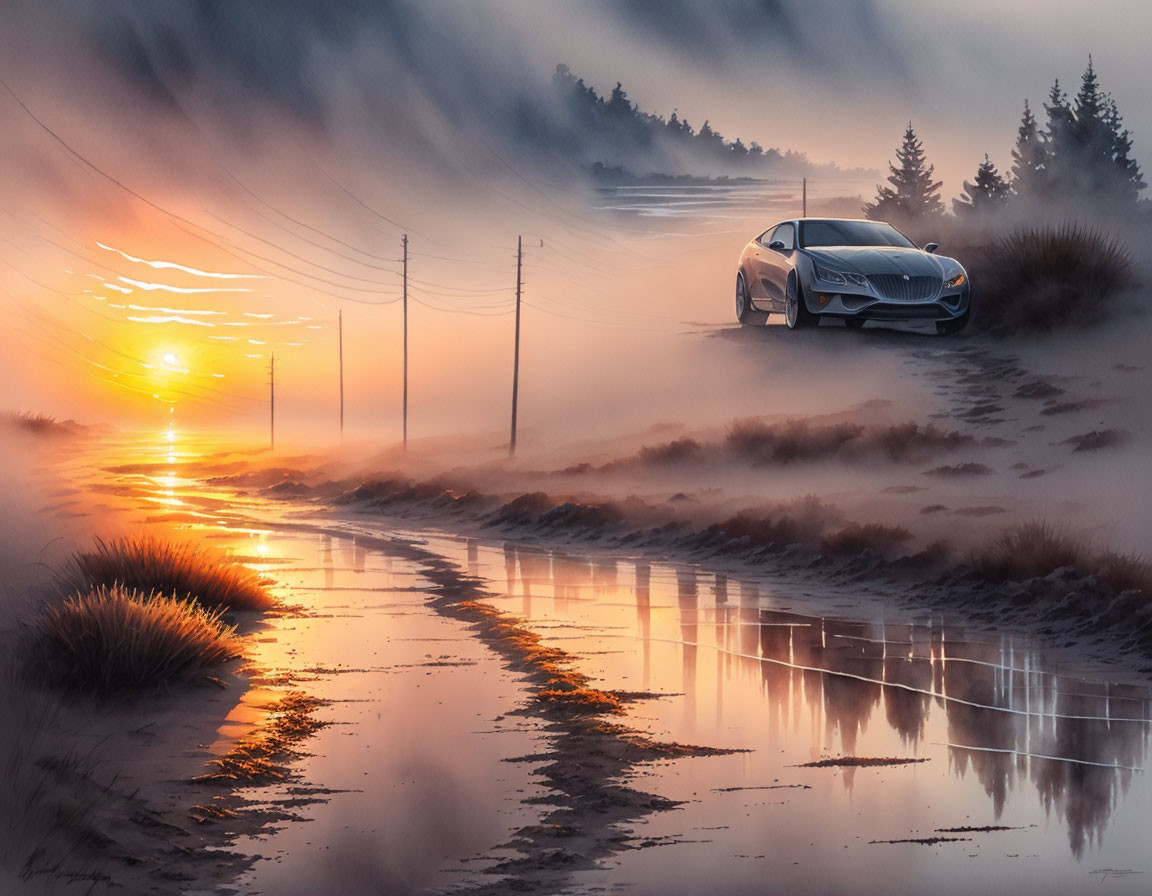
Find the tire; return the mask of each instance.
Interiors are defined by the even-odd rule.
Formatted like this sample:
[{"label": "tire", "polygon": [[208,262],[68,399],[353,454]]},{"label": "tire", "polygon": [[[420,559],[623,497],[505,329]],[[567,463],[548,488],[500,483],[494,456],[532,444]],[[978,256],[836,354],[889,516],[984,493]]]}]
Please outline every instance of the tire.
[{"label": "tire", "polygon": [[969,322],[971,314],[971,305],[969,309],[959,317],[948,320],[940,321],[936,321],[936,331],[939,336],[948,336],[957,334],[963,331],[967,326]]},{"label": "tire", "polygon": [[864,325],[866,321],[862,318],[845,318],[845,326],[850,329],[861,329]]},{"label": "tire", "polygon": [[736,284],[736,318],[742,326],[754,326],[763,325],[767,318],[767,313],[758,311],[753,308],[748,292],[747,285],[742,273],[738,273]]},{"label": "tire", "polygon": [[794,330],[818,325],[818,319],[808,311],[804,303],[804,297],[802,288],[798,282],[797,278],[793,273],[787,281],[785,299],[785,318],[788,327]]}]

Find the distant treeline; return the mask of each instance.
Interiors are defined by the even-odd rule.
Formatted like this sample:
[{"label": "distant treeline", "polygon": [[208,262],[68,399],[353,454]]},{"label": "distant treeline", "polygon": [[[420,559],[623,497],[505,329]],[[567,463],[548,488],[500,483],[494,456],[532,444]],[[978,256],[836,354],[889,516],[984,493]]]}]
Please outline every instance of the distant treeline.
[{"label": "distant treeline", "polygon": [[763,147],[755,140],[746,145],[740,138],[728,141],[705,120],[698,129],[674,110],[668,118],[643,111],[629,99],[620,81],[606,98],[601,96],[581,78],[577,78],[566,65],[559,64],[551,81],[556,101],[563,114],[564,129],[554,134],[552,139],[597,176],[617,181],[652,172],[692,177],[739,176],[805,176],[816,170],[836,172],[835,166],[814,166],[804,153]]},{"label": "distant treeline", "polygon": [[[1139,196],[1145,185],[1138,163],[1131,157],[1132,141],[1113,98],[1102,91],[1090,56],[1079,91],[1071,101],[1056,80],[1043,107],[1046,121],[1042,128],[1026,99],[1008,174],[1002,174],[986,153],[972,181],[964,182],[962,195],[951,202],[953,211],[960,219],[997,216],[1016,207],[1038,212],[1079,213],[1085,209],[1132,210],[1149,204]],[[863,208],[868,217],[913,227],[943,215],[946,206],[940,195],[941,182],[934,180],[934,166],[928,164],[922,143],[909,122],[886,184],[879,186],[876,200]]]}]

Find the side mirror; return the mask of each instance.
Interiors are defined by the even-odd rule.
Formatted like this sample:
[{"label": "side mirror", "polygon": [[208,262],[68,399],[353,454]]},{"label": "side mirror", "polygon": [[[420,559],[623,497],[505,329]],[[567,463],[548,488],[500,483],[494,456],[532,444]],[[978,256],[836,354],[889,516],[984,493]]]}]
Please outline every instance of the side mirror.
[{"label": "side mirror", "polygon": [[924,251],[930,254],[934,254],[939,248],[939,244],[934,242],[930,242],[924,245]]},{"label": "side mirror", "polygon": [[777,239],[771,241],[768,246],[769,250],[780,251],[785,251],[787,247],[782,240]]}]

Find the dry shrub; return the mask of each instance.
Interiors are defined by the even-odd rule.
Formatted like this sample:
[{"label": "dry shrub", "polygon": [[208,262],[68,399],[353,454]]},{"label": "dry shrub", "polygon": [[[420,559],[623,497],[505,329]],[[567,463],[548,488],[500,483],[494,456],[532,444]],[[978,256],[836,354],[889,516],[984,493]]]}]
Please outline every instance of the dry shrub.
[{"label": "dry shrub", "polygon": [[864,431],[864,427],[857,424],[844,423],[814,428],[802,419],[772,426],[754,419],[737,419],[730,424],[726,438],[727,448],[742,458],[756,464],[785,463],[834,455],[845,442],[858,438]]},{"label": "dry shrub", "polygon": [[672,465],[697,461],[703,456],[703,448],[699,442],[690,438],[682,438],[670,442],[652,446],[642,446],[639,452],[639,460],[646,465],[658,466]]},{"label": "dry shrub", "polygon": [[817,544],[828,524],[835,518],[835,511],[813,496],[806,496],[779,506],[771,515],[760,515],[747,510],[712,527],[730,538],[748,538],[751,546],[773,548],[779,551],[792,544]]},{"label": "dry shrub", "polygon": [[1067,325],[1095,323],[1103,319],[1115,308],[1117,298],[1133,283],[1132,264],[1130,254],[1117,240],[1097,230],[1070,223],[1059,226],[1017,231],[1001,238],[981,252],[974,266],[973,279],[978,284],[977,323],[984,329],[997,331],[1046,330]]},{"label": "dry shrub", "polygon": [[1079,569],[1084,566],[1088,554],[1082,541],[1072,536],[1066,529],[1043,522],[1031,522],[1009,530],[974,554],[972,560],[973,570],[983,578],[993,581],[1019,581],[1046,576],[1057,569],[1070,567]]},{"label": "dry shrub", "polygon": [[877,554],[885,554],[901,544],[914,538],[912,533],[902,527],[873,523],[860,525],[852,524],[825,538],[820,546],[823,554],[837,556],[855,556],[867,551]]},{"label": "dry shrub", "polygon": [[541,527],[556,527],[588,529],[598,529],[619,524],[624,521],[624,514],[611,502],[588,504],[576,502],[563,502],[539,515],[537,522]]},{"label": "dry shrub", "polygon": [[0,416],[0,423],[19,430],[36,435],[50,435],[63,432],[66,427],[53,416],[48,414],[27,412],[2,412]]},{"label": "dry shrub", "polygon": [[1110,552],[1094,552],[1084,540],[1045,522],[1033,522],[1012,529],[973,554],[972,567],[978,575],[990,581],[1020,581],[1044,577],[1059,569],[1072,569],[1078,576],[1094,578],[1100,590],[1107,595],[1116,595],[1130,590],[1152,594],[1152,564],[1135,555]]},{"label": "dry shrub", "polygon": [[1098,583],[1107,593],[1118,594],[1128,591],[1139,591],[1145,594],[1152,594],[1152,565],[1142,558],[1134,555],[1106,552],[1093,558],[1092,573]]},{"label": "dry shrub", "polygon": [[912,421],[871,431],[869,440],[881,455],[892,461],[918,461],[930,455],[951,451],[970,444],[974,439],[970,436],[956,431],[946,430],[933,424],[922,427]]},{"label": "dry shrub", "polygon": [[937,454],[955,450],[972,442],[971,436],[932,425],[921,426],[913,422],[870,428],[859,424],[843,423],[815,426],[801,420],[772,425],[753,419],[737,419],[730,425],[726,439],[728,450],[740,458],[755,464],[785,463],[838,456],[843,459],[862,460],[877,458],[895,462],[915,462]]},{"label": "dry shrub", "polygon": [[774,518],[753,516],[749,514],[740,514],[719,524],[717,528],[730,538],[748,538],[753,546],[777,548],[781,550],[791,544],[807,543],[819,536],[821,527],[787,516]]},{"label": "dry shrub", "polygon": [[265,581],[255,572],[216,553],[189,543],[172,543],[149,536],[136,536],[107,541],[97,538],[95,551],[75,553],[64,581],[69,591],[84,591],[92,588],[117,586],[145,593],[157,592],[183,598],[192,598],[207,606],[238,610],[265,610],[274,604],[273,598],[265,588]]},{"label": "dry shrub", "polygon": [[554,502],[545,492],[534,492],[522,494],[503,505],[496,511],[494,518],[497,523],[511,523],[523,525],[534,523],[542,513],[554,506]]},{"label": "dry shrub", "polygon": [[234,628],[220,624],[223,609],[209,610],[188,599],[125,588],[102,586],[45,608],[28,633],[31,660],[51,683],[72,690],[103,694],[166,685],[203,676],[210,669],[239,655],[239,644]]}]

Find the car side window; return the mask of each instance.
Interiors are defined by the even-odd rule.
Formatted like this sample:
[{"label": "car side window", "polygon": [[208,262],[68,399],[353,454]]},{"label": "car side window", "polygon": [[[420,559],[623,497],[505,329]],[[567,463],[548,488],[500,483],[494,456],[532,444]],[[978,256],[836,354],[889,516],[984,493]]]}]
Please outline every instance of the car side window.
[{"label": "car side window", "polygon": [[768,241],[770,243],[778,240],[783,242],[786,250],[791,250],[795,248],[795,226],[790,223],[785,223],[778,226],[772,233]]}]

